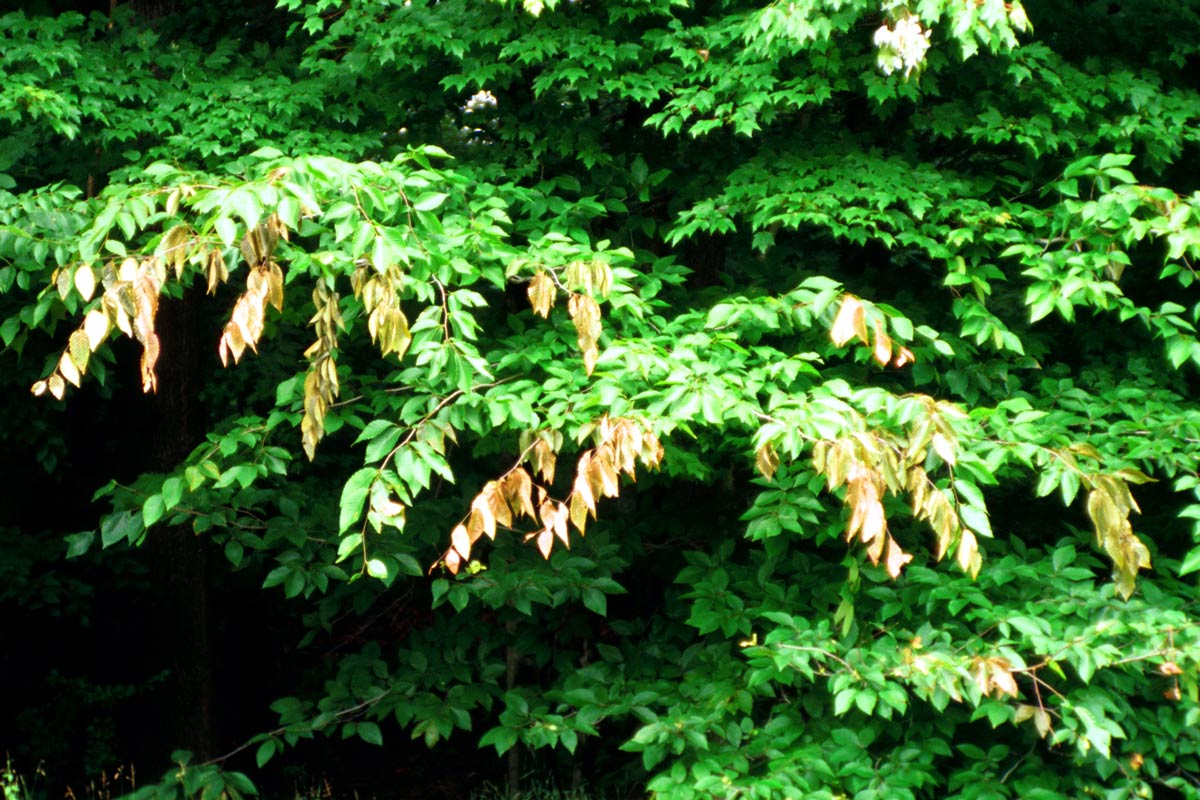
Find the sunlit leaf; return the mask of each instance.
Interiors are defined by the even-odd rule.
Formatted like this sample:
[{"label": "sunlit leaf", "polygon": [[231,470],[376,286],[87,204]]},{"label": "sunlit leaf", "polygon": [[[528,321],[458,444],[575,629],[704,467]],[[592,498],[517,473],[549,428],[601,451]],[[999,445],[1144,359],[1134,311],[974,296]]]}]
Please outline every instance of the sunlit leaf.
[{"label": "sunlit leaf", "polygon": [[857,338],[864,344],[868,342],[865,323],[865,310],[861,302],[854,295],[845,294],[843,298],[837,314],[830,330],[830,336],[834,344],[839,347],[843,346],[851,340]]},{"label": "sunlit leaf", "polygon": [[74,285],[76,289],[85,301],[90,300],[94,294],[96,287],[96,280],[92,268],[89,264],[82,264],[76,268],[74,275]]},{"label": "sunlit leaf", "polygon": [[542,317],[547,318],[554,304],[557,292],[553,279],[544,271],[539,270],[529,284],[527,292],[534,313]]},{"label": "sunlit leaf", "polygon": [[756,452],[756,467],[761,474],[769,480],[773,477],[779,465],[779,458],[774,449],[772,444],[768,439]]}]

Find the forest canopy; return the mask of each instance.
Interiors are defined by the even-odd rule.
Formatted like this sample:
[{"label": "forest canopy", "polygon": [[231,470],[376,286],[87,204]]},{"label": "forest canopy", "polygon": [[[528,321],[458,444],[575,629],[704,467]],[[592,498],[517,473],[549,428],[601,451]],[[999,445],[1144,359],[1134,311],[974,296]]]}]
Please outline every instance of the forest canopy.
[{"label": "forest canopy", "polygon": [[1200,433],[1197,263],[1200,249],[1200,11],[1193,3],[982,0],[567,0],[429,0],[74,3],[48,0],[0,17],[0,337],[4,398],[0,595],[8,638],[0,743],[27,772],[4,780],[37,797],[137,763],[142,777],[119,788],[142,798],[271,796],[329,775],[345,796],[467,796],[490,782],[514,795],[536,775],[596,797],[949,798],[1200,797]]}]

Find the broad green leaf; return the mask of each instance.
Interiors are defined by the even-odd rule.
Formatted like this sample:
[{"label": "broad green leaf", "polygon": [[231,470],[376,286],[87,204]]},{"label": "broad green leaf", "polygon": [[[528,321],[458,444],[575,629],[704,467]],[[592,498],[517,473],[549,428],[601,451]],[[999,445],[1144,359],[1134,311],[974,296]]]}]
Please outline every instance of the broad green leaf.
[{"label": "broad green leaf", "polygon": [[423,195],[416,199],[413,203],[413,208],[418,211],[431,211],[441,206],[449,196],[444,193],[431,192]]},{"label": "broad green leaf", "polygon": [[356,471],[344,485],[339,503],[339,533],[344,533],[361,518],[364,503],[366,499],[371,482],[378,476],[378,469],[365,467]]}]

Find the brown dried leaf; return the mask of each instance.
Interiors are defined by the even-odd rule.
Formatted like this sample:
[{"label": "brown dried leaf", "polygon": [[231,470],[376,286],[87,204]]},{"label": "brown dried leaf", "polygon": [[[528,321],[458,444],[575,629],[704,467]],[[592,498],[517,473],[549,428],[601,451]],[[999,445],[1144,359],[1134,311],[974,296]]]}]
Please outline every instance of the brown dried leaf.
[{"label": "brown dried leaf", "polygon": [[982,695],[987,696],[990,694],[991,682],[990,684],[988,665],[985,659],[977,656],[973,659],[971,670],[971,677],[973,681],[979,689]]},{"label": "brown dried leaf", "polygon": [[832,491],[844,484],[851,469],[857,463],[854,444],[852,440],[846,439],[840,439],[835,441],[825,454],[825,471],[828,489]]},{"label": "brown dried leaf", "polygon": [[539,516],[544,528],[552,533],[554,532],[556,525],[559,511],[558,506],[561,505],[552,499],[547,497],[541,503],[539,507]]},{"label": "brown dried leaf", "polygon": [[56,399],[61,400],[65,393],[65,383],[62,377],[56,373],[50,376],[47,380],[47,385],[52,396]]},{"label": "brown dried leaf", "polygon": [[210,295],[215,295],[217,288],[223,283],[228,280],[229,275],[221,249],[217,248],[212,248],[209,252],[209,259],[207,273],[207,293]]},{"label": "brown dried leaf", "polygon": [[905,477],[905,487],[910,494],[912,500],[914,516],[921,518],[928,515],[924,512],[925,500],[929,485],[927,474],[921,466],[910,466],[907,471]]},{"label": "brown dried leaf", "polygon": [[997,690],[998,694],[1005,695],[1014,698],[1018,696],[1018,688],[1014,677],[1011,671],[1011,664],[1004,658],[990,658],[988,661],[991,686]]},{"label": "brown dried leaf", "polygon": [[277,262],[271,261],[268,266],[267,273],[267,298],[269,303],[279,312],[283,312],[284,294],[284,277],[281,269]]},{"label": "brown dried leaf", "polygon": [[550,557],[554,536],[553,529],[547,528],[541,531],[537,536],[537,547],[546,560]]},{"label": "brown dried leaf", "polygon": [[553,279],[544,271],[539,270],[530,283],[527,289],[527,293],[533,310],[536,315],[547,318],[555,302],[557,291]]},{"label": "brown dried leaf", "polygon": [[531,496],[533,484],[530,475],[522,468],[518,468],[510,472],[503,485],[503,491],[506,499],[514,516],[524,515],[530,518],[535,518],[535,512]]},{"label": "brown dried leaf", "polygon": [[231,353],[236,364],[245,350],[245,342],[240,327],[232,321],[226,325],[219,343],[219,353],[223,366],[228,366],[228,354]]},{"label": "brown dried leaf", "polygon": [[188,254],[188,246],[191,234],[190,227],[184,224],[179,224],[167,231],[162,238],[156,252],[165,262],[173,267],[177,280],[181,277]]},{"label": "brown dried leaf", "polygon": [[1138,509],[1125,482],[1121,479],[1106,475],[1093,476],[1095,488],[1088,495],[1086,507],[1095,529],[1098,544],[1113,561],[1116,589],[1121,596],[1128,599],[1135,589],[1137,572],[1150,566],[1149,551],[1133,532],[1128,516],[1130,512]]},{"label": "brown dried leaf", "polygon": [[554,480],[557,455],[551,445],[544,439],[540,438],[534,444],[529,457],[534,470],[548,484],[552,484]]},{"label": "brown dried leaf", "polygon": [[452,532],[451,537],[451,541],[453,550],[460,554],[463,560],[468,560],[470,556],[472,542],[472,538],[468,532],[467,528],[460,523]]},{"label": "brown dried leaf", "polygon": [[900,368],[910,363],[915,363],[915,355],[906,347],[900,346],[897,351],[893,362],[893,366]]},{"label": "brown dried leaf", "polygon": [[159,337],[152,331],[148,335],[143,343],[143,351],[141,359],[141,368],[143,384],[143,392],[148,393],[156,392],[157,382],[155,367],[160,351]]},{"label": "brown dried leaf", "polygon": [[245,295],[252,299],[252,302],[257,305],[264,301],[269,291],[267,273],[261,268],[257,268],[250,270],[247,274],[246,281],[247,289]]},{"label": "brown dried leaf", "polygon": [[775,450],[771,441],[767,440],[763,445],[759,447],[756,453],[756,467],[761,474],[768,479],[772,479],[779,466],[779,458]]},{"label": "brown dried leaf", "polygon": [[830,443],[826,441],[822,440],[814,443],[812,449],[812,461],[814,469],[817,474],[825,474],[828,454],[830,449]]},{"label": "brown dried leaf", "polygon": [[923,517],[928,521],[935,535],[937,547],[936,556],[939,561],[944,557],[960,527],[957,515],[951,506],[944,492],[933,486],[924,497],[925,501],[919,518]]},{"label": "brown dried leaf", "polygon": [[583,344],[581,341],[581,352],[585,368],[585,374],[591,375],[598,360],[599,352],[598,347],[593,343]]},{"label": "brown dried leaf", "polygon": [[412,340],[406,316],[398,309],[394,309],[390,318],[390,334],[388,344],[388,350],[396,353],[398,358],[403,358]]},{"label": "brown dried leaf", "polygon": [[982,566],[982,559],[975,534],[969,529],[963,528],[958,546],[956,555],[957,561],[961,569],[973,578],[977,576]]},{"label": "brown dried leaf", "polygon": [[[587,517],[590,511],[586,499],[577,491],[572,493],[570,500],[570,507],[569,511],[570,521],[583,536],[586,532]],[[577,477],[577,484],[580,482]],[[582,482],[586,485],[586,481]]]},{"label": "brown dried leaf", "polygon": [[302,421],[302,445],[310,461],[315,457],[315,448],[324,435],[323,419],[325,412],[325,404],[320,387],[320,381],[318,373],[314,365],[309,371],[305,381],[305,396],[304,401],[305,411]]},{"label": "brown dried leaf", "polygon": [[488,506],[496,525],[511,528],[513,523],[512,512],[505,496],[499,484],[492,482],[485,488],[484,493]]},{"label": "brown dried leaf", "polygon": [[[373,342],[378,339],[379,329],[383,315],[383,309],[377,308],[368,315],[367,324],[369,334]],[[386,342],[383,346],[386,347]]]},{"label": "brown dried leaf", "polygon": [[153,333],[158,303],[158,294],[161,285],[147,261],[132,285],[132,289],[135,311],[132,315],[135,335],[138,340],[143,342]]},{"label": "brown dried leaf", "polygon": [[1094,489],[1088,493],[1086,508],[1089,516],[1093,523],[1098,543],[1102,548],[1109,537],[1109,532],[1115,527],[1119,527],[1122,516],[1108,493],[1100,489]]},{"label": "brown dried leaf", "polygon": [[472,535],[471,540],[477,539],[480,533],[486,534],[488,538],[494,540],[496,532],[496,520],[491,507],[491,503],[487,495],[490,494],[489,489],[494,491],[494,483],[489,483],[480,494],[476,496],[472,502],[470,518]]},{"label": "brown dried leaf", "polygon": [[592,272],[588,263],[579,260],[575,260],[568,263],[563,272],[563,281],[568,290],[590,293],[592,286]]},{"label": "brown dried leaf", "polygon": [[591,473],[595,472],[601,489],[600,496],[607,497],[617,497],[619,493],[619,475],[613,463],[613,456],[611,448],[603,446],[593,451],[594,455],[588,467],[589,473],[589,480],[594,486],[597,481],[593,479]]},{"label": "brown dried leaf", "polygon": [[568,301],[568,310],[576,328],[578,343],[582,353],[587,374],[591,374],[598,357],[598,342],[601,331],[601,312],[594,298],[573,292]]},{"label": "brown dried leaf", "polygon": [[888,573],[894,579],[898,578],[904,566],[912,560],[912,555],[905,553],[891,536],[887,536],[887,543],[885,565]]},{"label": "brown dried leaf", "polygon": [[103,298],[103,308],[112,323],[126,335],[131,338],[134,336],[124,300],[128,293],[128,284],[119,283],[114,285],[113,289],[106,293]]},{"label": "brown dried leaf", "polygon": [[649,429],[643,440],[643,448],[640,456],[643,464],[652,470],[658,468],[665,453],[664,447],[656,436]]},{"label": "brown dried leaf", "polygon": [[1040,708],[1036,712],[1033,717],[1036,729],[1041,738],[1045,738],[1052,730],[1052,724],[1049,712],[1044,709]]},{"label": "brown dried leaf", "polygon": [[886,530],[886,525],[878,487],[878,476],[872,471],[859,463],[853,463],[848,471],[845,504],[851,508],[851,516],[847,531],[847,540],[853,540],[856,535],[869,547],[873,562],[877,562],[882,548],[882,538]]},{"label": "brown dried leaf", "polygon": [[865,310],[860,300],[849,294],[845,294],[829,334],[834,344],[839,347],[843,346],[856,337],[865,344],[868,340],[865,323]]},{"label": "brown dried leaf", "polygon": [[[245,345],[249,347],[252,351],[257,352],[256,343],[261,336],[265,325],[264,315],[265,281],[251,287],[237,302],[233,311],[230,324],[237,328]],[[239,351],[235,356],[235,361],[241,356]]]},{"label": "brown dried leaf", "polygon": [[594,260],[590,262],[591,274],[591,278],[594,294],[602,298],[607,298],[611,291],[612,281],[612,273],[610,265],[603,261],[599,260]]},{"label": "brown dried leaf", "polygon": [[570,544],[568,523],[569,519],[569,512],[568,507],[563,503],[559,502],[554,505],[554,512],[552,521],[555,536],[561,540],[563,544],[569,548]]},{"label": "brown dried leaf", "polygon": [[241,254],[249,266],[255,267],[264,262],[267,256],[264,245],[263,238],[260,232],[260,227],[249,229],[240,241],[239,247]]},{"label": "brown dried leaf", "polygon": [[[583,507],[591,514],[592,518],[596,519],[596,504],[594,490],[588,474],[588,464],[590,464],[590,451],[580,461],[580,468],[576,475],[572,493],[573,499],[578,498]],[[585,464],[585,457],[588,463]]]},{"label": "brown dried leaf", "polygon": [[882,323],[879,319],[874,322],[874,331],[875,339],[873,351],[873,357],[880,366],[885,366],[891,361],[893,344],[891,339],[885,331]]},{"label": "brown dried leaf", "polygon": [[451,548],[446,554],[444,560],[446,566],[448,570],[452,575],[456,575],[461,566],[462,559],[455,549]]}]

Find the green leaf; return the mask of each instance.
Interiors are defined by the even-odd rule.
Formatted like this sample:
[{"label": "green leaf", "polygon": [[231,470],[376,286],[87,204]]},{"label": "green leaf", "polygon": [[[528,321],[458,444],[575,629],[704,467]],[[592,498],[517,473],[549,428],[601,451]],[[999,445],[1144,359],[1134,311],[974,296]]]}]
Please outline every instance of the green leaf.
[{"label": "green leaf", "polygon": [[988,516],[983,510],[972,505],[961,505],[959,511],[963,522],[966,526],[979,535],[991,538],[993,534]]},{"label": "green leaf", "polygon": [[237,226],[233,219],[226,217],[218,217],[214,222],[214,226],[222,244],[226,247],[232,247],[237,240]]},{"label": "green leaf", "polygon": [[516,745],[519,739],[518,732],[510,728],[504,727],[497,727],[489,730],[481,737],[479,744],[480,747],[491,745],[495,747],[497,756],[502,755]]},{"label": "green leaf", "polygon": [[595,613],[601,616],[607,616],[607,597],[603,592],[593,587],[587,587],[583,589],[582,596],[583,602],[586,608]]},{"label": "green leaf", "polygon": [[176,507],[182,499],[183,491],[183,481],[178,477],[172,477],[164,481],[162,488],[162,494],[164,509],[168,511]]},{"label": "green leaf", "polygon": [[1200,570],[1200,547],[1196,547],[1191,550],[1184,558],[1179,570],[1179,574],[1181,577],[1196,571]]},{"label": "green leaf", "polygon": [[359,737],[365,742],[379,746],[383,746],[383,739],[381,731],[379,727],[376,723],[369,721],[360,721],[357,725],[357,732]]},{"label": "green leaf", "polygon": [[413,209],[424,212],[431,211],[441,206],[449,196],[444,193],[431,192],[423,195],[413,202]]},{"label": "green leaf", "polygon": [[233,771],[225,771],[222,774],[227,785],[242,793],[254,796],[258,794],[256,787],[245,774]]},{"label": "green leaf", "polygon": [[363,535],[358,532],[353,532],[342,537],[338,547],[337,558],[338,562],[345,560],[351,554],[359,550],[363,540]]},{"label": "green leaf", "polygon": [[262,742],[256,752],[255,759],[257,767],[261,769],[265,764],[269,762],[276,752],[278,747],[278,742],[272,738]]},{"label": "green leaf", "polygon": [[101,523],[101,536],[102,546],[106,548],[120,541],[125,540],[132,544],[144,531],[145,526],[140,511],[125,511],[106,516]]},{"label": "green leaf", "polygon": [[86,553],[95,539],[95,531],[85,531],[68,535],[64,537],[68,544],[66,558],[72,558],[77,557]]},{"label": "green leaf", "polygon": [[365,467],[356,471],[344,485],[339,504],[339,533],[344,533],[360,519],[363,511],[363,506],[369,491],[370,485],[380,472],[376,468]]},{"label": "green leaf", "polygon": [[858,691],[852,688],[848,688],[842,690],[836,694],[834,702],[834,714],[837,716],[842,716],[855,704]]}]

